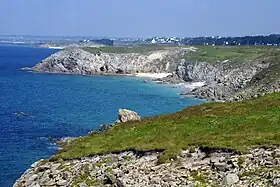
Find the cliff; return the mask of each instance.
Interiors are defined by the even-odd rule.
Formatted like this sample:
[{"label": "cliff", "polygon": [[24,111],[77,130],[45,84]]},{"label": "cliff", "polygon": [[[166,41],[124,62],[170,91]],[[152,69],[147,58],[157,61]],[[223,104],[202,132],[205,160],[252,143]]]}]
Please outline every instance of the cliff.
[{"label": "cliff", "polygon": [[123,75],[139,73],[172,73],[173,75],[162,79],[161,81],[170,83],[193,82],[205,82],[204,86],[185,92],[186,96],[191,94],[197,97],[225,101],[234,101],[247,99],[260,96],[265,94],[279,91],[279,78],[278,68],[280,60],[280,49],[273,47],[214,47],[134,47],[129,48],[121,47],[94,48],[78,49],[67,49],[52,55],[31,69],[35,71],[58,73],[80,74],[87,75]]},{"label": "cliff", "polygon": [[34,67],[32,69],[36,71],[48,72],[57,73],[62,73],[81,74],[85,75],[108,74],[112,75],[117,74],[126,74],[143,73],[147,73],[154,72],[152,73],[169,72],[176,70],[176,65],[179,59],[183,58],[184,56],[190,49],[186,48],[171,48],[167,50],[161,50],[144,53],[106,53],[99,51],[92,53],[86,51],[82,49],[76,48],[71,48],[59,52],[52,55],[38,64]]}]

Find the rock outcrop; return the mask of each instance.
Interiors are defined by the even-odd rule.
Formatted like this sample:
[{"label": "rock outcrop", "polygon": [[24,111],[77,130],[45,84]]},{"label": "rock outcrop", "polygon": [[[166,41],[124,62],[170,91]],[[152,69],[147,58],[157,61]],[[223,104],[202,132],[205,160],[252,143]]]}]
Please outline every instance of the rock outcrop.
[{"label": "rock outcrop", "polygon": [[106,53],[100,52],[93,54],[78,48],[70,48],[56,53],[47,58],[37,65],[30,69],[37,71],[56,73],[82,74],[85,75],[108,74],[110,75],[119,74],[149,73],[171,72],[175,70],[178,60],[183,58],[183,56],[191,49],[185,48],[173,48],[166,50],[153,51],[146,53],[129,53],[125,54],[111,53]]},{"label": "rock outcrop", "polygon": [[116,123],[124,123],[130,121],[140,121],[141,119],[141,118],[136,112],[126,109],[119,109],[118,117],[118,121],[117,119]]},{"label": "rock outcrop", "polygon": [[141,116],[140,116],[134,111],[126,109],[119,109],[118,116],[118,118],[115,123],[111,124],[101,124],[99,129],[92,131],[91,130],[88,134],[89,136],[105,132],[112,128],[113,126],[118,124],[127,122],[132,121],[139,121],[141,120]]},{"label": "rock outcrop", "polygon": [[[176,73],[178,77],[186,81],[191,82],[205,82],[205,85],[194,90],[191,92],[198,97],[203,98],[210,98],[216,100],[235,100],[233,97],[238,92],[244,89],[256,75],[269,67],[269,63],[257,62],[251,62],[232,64],[232,62],[226,62],[213,64],[205,62],[198,62],[194,63],[190,62],[187,62],[183,60],[177,68]],[[248,99],[252,97],[244,97],[244,99]],[[236,100],[240,100],[242,98],[237,98]]]},{"label": "rock outcrop", "polygon": [[74,186],[80,187],[99,186],[134,187],[150,186],[159,187],[166,186],[175,187],[180,186],[184,187],[195,186],[214,186],[218,187],[223,186],[236,186],[240,187],[255,186],[280,186],[280,148],[261,149],[263,148],[252,150],[246,154],[238,154],[234,152],[213,151],[205,149],[196,149],[195,151],[183,150],[181,154],[177,159],[170,162],[158,165],[158,159],[162,153],[160,152],[148,152],[140,154],[132,152],[125,152],[118,154],[112,154],[83,158],[81,160],[51,161],[43,160],[32,165],[30,169],[26,171],[14,185],[14,187],[61,186],[61,187]]}]

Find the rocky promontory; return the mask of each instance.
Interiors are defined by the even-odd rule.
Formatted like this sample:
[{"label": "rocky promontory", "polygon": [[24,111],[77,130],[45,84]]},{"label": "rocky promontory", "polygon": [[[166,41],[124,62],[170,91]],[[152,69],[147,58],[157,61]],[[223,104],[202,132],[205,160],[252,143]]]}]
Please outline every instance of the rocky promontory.
[{"label": "rocky promontory", "polygon": [[91,53],[79,48],[70,48],[56,53],[47,58],[37,65],[31,69],[35,71],[38,71],[54,73],[67,73],[71,74],[94,75],[102,74],[107,75],[122,75],[140,73],[154,73],[169,72],[176,69],[177,61],[181,59],[191,49],[187,48],[173,48],[166,50],[153,51],[145,53],[107,53],[99,51],[97,52]]},{"label": "rocky promontory", "polygon": [[103,48],[91,50],[76,48],[65,49],[52,55],[30,69],[34,71],[53,73],[80,74],[85,75],[134,75],[138,73],[169,73],[173,75],[157,80],[167,83],[174,83],[172,84],[182,83],[205,82],[204,86],[189,90],[185,90],[185,95],[193,95],[200,98],[212,99],[218,101],[234,101],[247,99],[257,97],[265,94],[279,91],[280,77],[278,72],[280,51],[276,48],[254,47],[247,48],[243,47],[212,47],[165,47],[145,50],[136,47],[121,49],[112,47],[108,50]]}]

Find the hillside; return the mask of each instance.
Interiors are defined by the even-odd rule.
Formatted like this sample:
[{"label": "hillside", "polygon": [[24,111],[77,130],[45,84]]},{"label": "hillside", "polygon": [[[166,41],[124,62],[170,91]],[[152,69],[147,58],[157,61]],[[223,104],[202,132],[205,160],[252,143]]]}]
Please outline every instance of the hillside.
[{"label": "hillside", "polygon": [[56,155],[56,159],[71,159],[113,152],[118,152],[130,150],[140,151],[161,150],[166,150],[167,154],[171,151],[193,147],[208,147],[226,149],[234,149],[241,152],[258,145],[267,146],[280,144],[280,128],[279,124],[280,114],[280,94],[275,94],[269,95],[256,99],[242,102],[226,103],[208,103],[197,106],[191,107],[173,114],[144,119],[142,122],[131,122],[115,126],[104,134],[84,137],[74,142],[67,146]]},{"label": "hillside", "polygon": [[241,102],[225,103],[208,103],[188,108],[173,114],[153,117],[137,122],[129,122],[116,125],[107,131],[76,139],[67,145],[49,160],[45,160],[35,164],[31,169],[27,171],[14,187],[23,187],[27,184],[49,184],[63,186],[112,186],[196,186],[200,187],[205,186],[275,186],[279,185],[280,167],[280,120],[280,93],[275,93],[255,99]]}]

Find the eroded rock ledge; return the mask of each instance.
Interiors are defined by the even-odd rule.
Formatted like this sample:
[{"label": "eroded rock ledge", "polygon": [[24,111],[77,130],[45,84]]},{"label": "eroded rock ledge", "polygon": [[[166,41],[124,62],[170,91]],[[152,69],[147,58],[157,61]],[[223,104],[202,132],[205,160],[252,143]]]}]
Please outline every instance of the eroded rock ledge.
[{"label": "eroded rock ledge", "polygon": [[162,153],[160,152],[125,152],[118,154],[110,154],[85,158],[78,160],[66,160],[52,161],[42,160],[32,165],[32,168],[28,169],[14,185],[16,187],[65,186],[80,186],[84,187],[91,186],[103,186],[134,187],[151,186],[155,187],[168,186],[183,186],[187,187],[206,186],[280,186],[280,147],[265,149],[261,148],[252,150],[247,154],[240,154],[233,152],[228,152],[206,149],[185,150],[181,152],[181,155],[168,163],[158,164],[158,159]]}]

